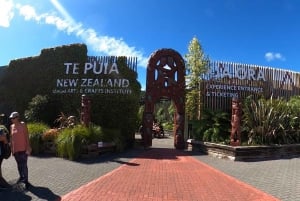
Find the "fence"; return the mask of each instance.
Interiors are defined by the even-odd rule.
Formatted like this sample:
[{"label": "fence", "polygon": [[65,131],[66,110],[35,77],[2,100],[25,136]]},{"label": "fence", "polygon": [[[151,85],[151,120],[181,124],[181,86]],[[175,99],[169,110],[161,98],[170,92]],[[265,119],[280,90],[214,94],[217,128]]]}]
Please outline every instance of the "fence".
[{"label": "fence", "polygon": [[300,73],[287,70],[254,65],[244,64],[215,61],[210,63],[209,72],[202,76],[202,82],[200,86],[203,107],[215,110],[229,110],[231,107],[231,101],[233,97],[243,100],[247,96],[251,95],[255,98],[263,97],[268,98],[272,96],[275,97],[282,97],[287,99],[293,96],[300,94]]},{"label": "fence", "polygon": [[95,62],[100,63],[98,64],[111,63],[117,63],[120,59],[120,61],[123,60],[126,64],[128,68],[135,72],[137,72],[137,57],[133,57],[115,56],[88,56],[87,60],[92,63]]}]

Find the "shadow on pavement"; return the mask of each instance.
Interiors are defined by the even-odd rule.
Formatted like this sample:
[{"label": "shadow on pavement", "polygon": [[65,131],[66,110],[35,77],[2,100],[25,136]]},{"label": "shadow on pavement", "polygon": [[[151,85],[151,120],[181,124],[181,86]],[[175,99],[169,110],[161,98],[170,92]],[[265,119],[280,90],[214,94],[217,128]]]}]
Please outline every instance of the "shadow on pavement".
[{"label": "shadow on pavement", "polygon": [[130,166],[139,166],[140,164],[129,162],[122,161],[120,160],[112,160],[112,162],[116,162],[122,164],[124,164]]},{"label": "shadow on pavement", "polygon": [[59,199],[57,198],[61,198],[59,196],[55,194],[49,189],[44,187],[38,186],[32,186],[27,190],[29,191],[37,197],[44,200],[53,201]]},{"label": "shadow on pavement", "polygon": [[136,144],[134,148],[131,148],[121,153],[117,153],[113,152],[106,153],[97,157],[77,160],[76,162],[80,163],[89,164],[99,163],[116,162],[121,164],[125,164],[133,166],[136,166],[140,164],[133,164],[128,161],[134,158],[138,158],[159,159],[167,159],[174,160],[178,159],[178,156],[184,156],[191,155],[189,156],[204,155],[208,155],[203,153],[194,151],[186,150],[188,149],[180,150],[176,149],[173,144],[174,142],[172,137],[165,136],[165,138],[153,139],[153,146],[148,148],[144,148],[142,144]]},{"label": "shadow on pavement", "polygon": [[38,200],[42,200],[53,201],[57,200],[61,197],[59,196],[54,194],[52,191],[45,187],[37,186],[31,186],[27,189],[26,190],[24,184],[19,183],[21,184],[14,184],[10,189],[0,190],[0,201],[23,201]]}]

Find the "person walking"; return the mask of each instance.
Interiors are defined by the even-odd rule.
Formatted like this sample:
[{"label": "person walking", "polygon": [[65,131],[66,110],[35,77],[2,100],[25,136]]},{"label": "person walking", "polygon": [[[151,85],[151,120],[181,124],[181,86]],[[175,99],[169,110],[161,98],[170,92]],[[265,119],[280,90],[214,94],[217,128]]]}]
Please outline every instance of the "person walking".
[{"label": "person walking", "polygon": [[3,120],[4,120],[5,115],[3,114],[1,114],[0,117],[0,189],[6,189],[11,187],[3,177],[2,172],[2,164],[4,157],[4,155],[3,150],[4,152],[3,146],[8,143],[7,136],[9,135],[9,131],[8,130],[4,124]]},{"label": "person walking", "polygon": [[17,165],[20,178],[19,177],[18,183],[20,182],[24,183],[26,188],[29,188],[31,185],[28,180],[28,168],[27,163],[28,157],[31,153],[31,148],[29,140],[29,135],[27,125],[22,121],[20,121],[20,116],[18,112],[12,112],[10,116],[9,117],[12,123],[10,127],[11,137],[11,142],[12,154],[14,155]]}]

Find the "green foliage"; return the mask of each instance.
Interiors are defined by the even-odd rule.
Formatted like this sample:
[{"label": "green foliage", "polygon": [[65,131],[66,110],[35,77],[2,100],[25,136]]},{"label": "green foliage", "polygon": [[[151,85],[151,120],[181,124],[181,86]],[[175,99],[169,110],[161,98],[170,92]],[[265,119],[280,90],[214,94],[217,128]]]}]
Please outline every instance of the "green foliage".
[{"label": "green foliage", "polygon": [[88,137],[89,133],[87,128],[82,125],[78,125],[73,128],[67,128],[63,129],[56,139],[56,143],[57,151],[58,156],[67,158],[70,160],[75,160],[79,158],[81,152],[82,146]]},{"label": "green foliage", "polygon": [[160,122],[164,123],[165,122],[174,122],[173,117],[174,119],[174,106],[171,101],[168,100],[166,101],[157,102],[155,105],[154,111],[154,115],[157,121]]},{"label": "green foliage", "polygon": [[[158,102],[156,103],[154,109],[154,116],[157,121],[160,122],[165,130],[173,130],[174,122],[174,118],[175,108],[173,103],[171,102],[173,101],[166,100],[168,101],[164,101]],[[145,106],[143,105],[142,104],[139,108],[138,115],[138,120],[136,125],[136,129],[137,131],[142,123],[142,119]]]},{"label": "green foliage", "polygon": [[137,118],[135,126],[136,124],[136,130],[138,130],[138,129],[142,123],[143,114],[145,107],[144,105],[141,105],[139,108],[137,115]]},{"label": "green foliage", "polygon": [[126,142],[124,138],[122,133],[121,133],[120,129],[104,128],[99,126],[93,125],[88,128],[89,131],[86,140],[89,144],[93,143],[97,143],[101,141],[104,142],[113,142],[116,146],[116,151],[120,151],[119,152],[123,151],[126,146]]},{"label": "green foliage", "polygon": [[39,154],[42,150],[43,147],[42,138],[44,132],[50,128],[45,124],[43,123],[29,123],[27,124],[29,135],[30,144],[32,149],[32,154],[34,155]]},{"label": "green foliage", "polygon": [[95,125],[91,124],[87,129],[88,129],[88,134],[85,139],[88,143],[96,143],[100,141],[107,142],[113,142],[115,138],[120,138],[121,134],[120,130],[118,129],[105,128],[100,126]]},{"label": "green foliage", "polygon": [[[9,111],[16,111],[25,115],[28,122],[43,122],[53,127],[58,127],[54,123],[54,121],[62,111],[70,116],[79,116],[81,105],[81,94],[77,93],[67,94],[56,94],[52,92],[58,79],[64,78],[71,79],[89,78],[94,79],[99,78],[99,74],[90,72],[84,75],[71,74],[66,75],[65,62],[72,62],[81,64],[77,67],[82,70],[87,58],[87,46],[83,44],[73,44],[53,48],[43,49],[39,56],[15,60],[11,61],[7,68],[1,72],[0,83],[0,94],[6,94],[1,97],[0,108],[5,108]],[[110,128],[115,128],[120,129],[128,146],[133,145],[135,129],[136,129],[137,117],[139,106],[141,85],[137,80],[137,72],[128,65],[127,57],[119,57],[115,58],[111,57],[117,64],[119,73],[115,78],[122,78],[129,79],[131,94],[90,94],[92,111],[91,117],[92,123]],[[101,78],[105,79],[112,78],[111,75],[101,74]]]},{"label": "green foliage", "polygon": [[34,122],[38,122],[42,121],[40,119],[43,115],[45,113],[45,109],[47,106],[48,101],[46,96],[37,95],[30,101],[28,106],[28,110],[25,111],[25,117],[27,121]]},{"label": "green foliage", "polygon": [[295,143],[299,142],[299,109],[296,109],[298,104],[299,104],[299,100],[293,98],[289,103],[285,100],[281,99],[275,99],[271,98],[267,100],[263,98],[255,101],[252,97],[248,97],[244,102],[243,113],[244,111],[243,120],[244,124],[243,125],[245,132],[248,133],[248,144],[284,144]]},{"label": "green foliage", "polygon": [[206,130],[208,129],[207,125],[203,122],[204,118],[203,120],[190,120],[189,123],[190,124],[192,125],[191,135],[191,139],[192,138],[196,140],[201,141],[203,140],[203,136],[205,131]]},{"label": "green foliage", "polygon": [[115,143],[116,147],[116,151],[121,152],[127,147],[125,146],[127,143],[122,132],[118,129],[103,128],[102,130],[103,130],[104,139],[102,140],[105,142],[111,142]]},{"label": "green foliage", "polygon": [[29,102],[27,110],[25,110],[25,117],[28,122],[44,122],[49,125],[52,125],[53,123],[53,118],[54,120],[59,111],[57,110],[58,106],[52,101],[50,101],[48,96],[46,95],[36,95],[36,96],[32,98],[31,102]]},{"label": "green foliage", "polygon": [[166,130],[173,130],[174,124],[173,122],[166,122],[162,124],[162,125],[165,131]]},{"label": "green foliage", "polygon": [[99,142],[100,141],[104,141],[105,137],[105,135],[103,131],[102,127],[101,127],[97,125],[91,124],[88,128],[88,135],[85,140],[86,144],[90,144]]},{"label": "green foliage", "polygon": [[70,160],[74,160],[78,159],[83,151],[84,146],[92,144],[96,144],[101,141],[104,142],[111,142],[115,143],[117,151],[123,151],[125,144],[124,138],[122,136],[120,130],[116,129],[103,128],[99,126],[95,125],[91,125],[88,127],[81,125],[77,125],[72,128],[64,128],[57,137],[55,142],[58,156],[69,159]]},{"label": "green foliage", "polygon": [[93,105],[93,111],[92,115],[93,123],[100,125],[105,125],[106,128],[116,129],[121,130],[122,135],[124,138],[128,147],[131,147],[134,143],[134,134],[136,130],[137,117],[139,106],[139,99],[134,94],[130,97],[118,96],[106,95],[108,96],[104,96],[96,97],[94,101],[102,104],[97,104]]},{"label": "green foliage", "polygon": [[199,41],[196,37],[192,37],[194,38],[191,40],[188,48],[189,52],[185,55],[186,61],[186,65],[188,72],[188,73],[187,77],[189,81],[188,86],[189,84],[189,88],[193,88],[198,86],[199,82],[200,79],[201,81],[201,74],[206,73],[208,69],[208,64],[209,59],[207,55],[206,56]]},{"label": "green foliage", "polygon": [[288,106],[290,110],[291,114],[294,117],[298,117],[296,118],[292,118],[290,124],[291,124],[291,128],[294,129],[300,129],[300,117],[299,119],[300,111],[300,96],[293,96],[295,97],[291,97],[291,98],[287,103]]},{"label": "green foliage", "polygon": [[186,112],[188,117],[193,120],[196,119],[200,119],[201,98],[200,96],[201,92],[199,91],[200,89],[200,83],[202,79],[201,76],[202,75],[207,72],[209,65],[209,59],[207,55],[205,55],[201,45],[196,37],[195,37],[190,41],[189,48],[188,46],[189,51],[190,52],[185,55],[186,60],[187,76],[187,84],[188,82],[187,89],[188,87],[186,98]]},{"label": "green foliage", "polygon": [[200,94],[199,90],[195,89],[191,89],[193,90],[188,90],[187,94],[186,95],[186,114],[188,115],[188,119],[195,120],[199,118],[199,112],[200,108],[199,110],[200,102]]},{"label": "green foliage", "polygon": [[230,118],[228,113],[219,111],[204,110],[200,121],[191,121],[193,128],[193,138],[197,140],[204,141],[215,142],[226,143],[229,141],[230,133]]},{"label": "green foliage", "polygon": [[118,152],[122,152],[126,147],[127,143],[125,138],[124,137],[123,132],[122,132],[118,129],[103,129],[104,134],[105,138],[103,141],[111,142],[115,143],[116,147],[116,151]]},{"label": "green foliage", "polygon": [[[0,93],[5,94],[5,98],[0,103],[6,105],[23,114],[32,98],[39,94],[40,95],[49,95],[50,100],[56,103],[65,103],[63,104],[57,104],[58,108],[58,111],[66,111],[65,108],[75,111],[77,110],[72,106],[80,104],[80,97],[75,98],[69,95],[63,96],[56,96],[52,94],[53,86],[55,79],[63,76],[65,72],[64,62],[68,61],[77,62],[83,64],[87,59],[87,49],[86,45],[80,44],[73,44],[75,45],[63,46],[54,48],[44,49],[41,52],[40,56],[36,57],[30,57],[11,61],[7,69],[5,69],[5,73],[0,82]],[[67,105],[65,100],[68,100]],[[18,97],[16,99],[16,93]]]}]

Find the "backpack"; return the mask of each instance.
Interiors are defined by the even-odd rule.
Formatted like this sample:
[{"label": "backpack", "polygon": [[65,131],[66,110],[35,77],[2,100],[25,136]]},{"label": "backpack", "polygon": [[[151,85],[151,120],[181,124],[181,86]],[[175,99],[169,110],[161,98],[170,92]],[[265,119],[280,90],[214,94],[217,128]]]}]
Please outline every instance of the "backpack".
[{"label": "backpack", "polygon": [[6,134],[7,140],[9,143],[10,141],[10,136],[9,132],[5,126],[1,125],[0,126],[0,136],[4,134]]},{"label": "backpack", "polygon": [[[8,159],[11,155],[11,148],[9,143],[5,144],[2,141],[1,143],[0,146],[1,144],[0,156],[6,159]],[[2,135],[6,135],[8,143],[10,139],[9,135],[10,134],[6,132],[8,132],[7,129],[6,129],[2,127],[0,127],[0,136]]]}]

